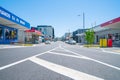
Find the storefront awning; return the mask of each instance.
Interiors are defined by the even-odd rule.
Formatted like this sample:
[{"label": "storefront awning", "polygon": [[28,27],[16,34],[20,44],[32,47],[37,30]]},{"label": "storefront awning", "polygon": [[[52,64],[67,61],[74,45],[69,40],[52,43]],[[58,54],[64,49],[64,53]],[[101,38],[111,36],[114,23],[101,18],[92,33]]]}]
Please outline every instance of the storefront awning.
[{"label": "storefront awning", "polygon": [[25,32],[30,33],[34,33],[38,35],[42,35],[43,34],[39,31],[35,30],[25,30]]},{"label": "storefront awning", "polygon": [[104,23],[99,26],[104,27],[115,28],[119,28],[120,30],[120,17],[116,18],[107,22]]}]

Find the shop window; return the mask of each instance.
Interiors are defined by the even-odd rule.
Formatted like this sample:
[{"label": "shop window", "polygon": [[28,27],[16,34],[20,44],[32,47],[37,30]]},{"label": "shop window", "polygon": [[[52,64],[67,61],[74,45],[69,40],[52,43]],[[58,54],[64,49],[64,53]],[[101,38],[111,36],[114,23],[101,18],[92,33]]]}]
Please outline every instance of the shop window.
[{"label": "shop window", "polygon": [[7,28],[6,30],[5,28],[5,39],[8,40],[13,40],[17,39],[17,30]]},{"label": "shop window", "polygon": [[118,36],[119,38],[120,41],[120,32]]},{"label": "shop window", "polygon": [[99,42],[99,38],[97,34],[96,38],[96,42]]},{"label": "shop window", "polygon": [[120,35],[118,36],[119,38],[120,41]]},{"label": "shop window", "polygon": [[11,37],[12,35],[12,39],[17,39],[17,30],[13,30],[12,33]]},{"label": "shop window", "polygon": [[115,36],[115,40],[118,40],[119,38],[118,33],[116,33]]},{"label": "shop window", "polygon": [[9,30],[10,29],[5,29],[5,39],[9,39],[10,36],[8,35],[10,35]]},{"label": "shop window", "polygon": [[0,39],[3,39],[3,30],[1,26],[0,29]]},{"label": "shop window", "polygon": [[112,39],[112,35],[110,34],[108,34],[108,39]]}]

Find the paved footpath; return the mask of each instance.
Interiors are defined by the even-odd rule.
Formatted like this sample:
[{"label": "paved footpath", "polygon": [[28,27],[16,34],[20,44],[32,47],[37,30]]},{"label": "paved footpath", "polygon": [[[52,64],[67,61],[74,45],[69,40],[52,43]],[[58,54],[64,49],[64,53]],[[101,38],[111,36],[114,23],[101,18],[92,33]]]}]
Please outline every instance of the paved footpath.
[{"label": "paved footpath", "polygon": [[0,49],[13,48],[17,48],[26,47],[30,47],[41,46],[45,44],[43,43],[39,44],[33,44],[33,46],[24,46],[20,45],[22,46],[18,45],[0,45]]},{"label": "paved footpath", "polygon": [[25,46],[21,46],[11,45],[0,45],[0,49],[12,48],[16,48],[23,47]]}]

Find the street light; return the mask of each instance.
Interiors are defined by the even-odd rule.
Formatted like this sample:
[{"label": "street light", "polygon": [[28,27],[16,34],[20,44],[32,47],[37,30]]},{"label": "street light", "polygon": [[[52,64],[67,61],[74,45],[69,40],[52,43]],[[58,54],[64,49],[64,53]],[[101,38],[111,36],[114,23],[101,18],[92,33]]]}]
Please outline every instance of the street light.
[{"label": "street light", "polygon": [[[83,18],[83,29],[85,29],[85,13],[83,12],[82,16]],[[81,15],[77,15],[80,16],[81,16]]]},{"label": "street light", "polygon": [[85,29],[85,15],[83,11],[83,29]]},{"label": "street light", "polygon": [[[83,18],[83,32],[85,28],[85,13],[83,12],[82,16]],[[78,44],[79,42],[79,28],[78,30]],[[80,16],[81,16],[81,15],[77,15]]]}]

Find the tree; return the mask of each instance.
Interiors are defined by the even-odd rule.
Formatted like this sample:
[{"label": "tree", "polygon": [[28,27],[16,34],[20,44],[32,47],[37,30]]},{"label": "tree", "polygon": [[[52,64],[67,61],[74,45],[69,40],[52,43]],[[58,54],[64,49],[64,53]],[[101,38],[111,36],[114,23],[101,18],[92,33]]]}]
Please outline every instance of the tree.
[{"label": "tree", "polygon": [[90,30],[90,29],[86,31],[85,34],[85,38],[87,42],[87,44],[91,45],[92,44],[94,43],[94,37],[95,39],[94,34],[94,30]]}]

